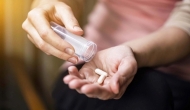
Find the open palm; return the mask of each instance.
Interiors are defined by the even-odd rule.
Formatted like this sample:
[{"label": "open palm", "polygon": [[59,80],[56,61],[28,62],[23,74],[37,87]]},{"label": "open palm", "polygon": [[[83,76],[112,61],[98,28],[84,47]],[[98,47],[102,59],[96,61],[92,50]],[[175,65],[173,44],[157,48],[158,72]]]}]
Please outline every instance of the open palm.
[{"label": "open palm", "polygon": [[[130,48],[126,46],[120,45],[118,46],[103,50],[97,53],[93,59],[89,62],[83,65],[83,66],[79,71],[76,67],[72,66],[68,68],[69,72],[69,76],[68,74],[64,79],[64,82],[69,85],[70,88],[76,90],[80,93],[87,95],[89,97],[98,98],[103,100],[112,99],[117,99],[121,97],[132,80],[134,76],[136,73],[137,67],[137,63],[135,59],[132,51],[131,48]],[[108,75],[102,84],[98,84],[97,81],[99,77],[94,71],[97,67],[98,68],[108,73]]]}]

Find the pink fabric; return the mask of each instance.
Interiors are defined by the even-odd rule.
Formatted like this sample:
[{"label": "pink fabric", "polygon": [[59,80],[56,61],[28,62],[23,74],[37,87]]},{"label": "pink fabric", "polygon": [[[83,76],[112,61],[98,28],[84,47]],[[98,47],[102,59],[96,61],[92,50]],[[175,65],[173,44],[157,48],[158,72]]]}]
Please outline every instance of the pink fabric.
[{"label": "pink fabric", "polygon": [[98,44],[98,49],[100,50],[106,48],[137,38],[145,36],[161,27],[165,22],[169,16],[177,0],[100,0],[97,4],[94,10],[91,14],[89,18],[89,22],[85,29],[85,37],[88,39],[93,41]]},{"label": "pink fabric", "polygon": [[[120,44],[127,41],[141,37],[143,37],[152,32],[155,31],[164,25],[174,7],[176,2],[180,1],[182,0],[99,0],[93,11],[90,15],[88,21],[88,23],[85,28],[85,37],[89,40],[94,41],[98,46],[98,50],[104,49],[113,46]],[[173,65],[170,65],[164,68],[159,69],[161,70],[170,73],[177,74],[186,79],[190,79],[190,58],[188,58]]]}]

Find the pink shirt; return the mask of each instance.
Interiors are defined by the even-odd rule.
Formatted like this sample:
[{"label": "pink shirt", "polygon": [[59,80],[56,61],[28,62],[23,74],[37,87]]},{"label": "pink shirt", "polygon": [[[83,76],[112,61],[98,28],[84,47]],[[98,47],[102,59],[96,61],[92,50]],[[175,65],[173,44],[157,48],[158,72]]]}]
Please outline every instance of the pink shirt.
[{"label": "pink shirt", "polygon": [[143,37],[152,32],[155,31],[163,25],[169,16],[174,7],[176,1],[180,1],[178,0],[99,0],[99,1],[93,11],[89,17],[89,21],[88,24],[85,29],[85,37],[88,39],[93,41],[98,44],[98,46],[99,50],[110,47],[110,46],[114,46],[119,44],[136,38]]}]

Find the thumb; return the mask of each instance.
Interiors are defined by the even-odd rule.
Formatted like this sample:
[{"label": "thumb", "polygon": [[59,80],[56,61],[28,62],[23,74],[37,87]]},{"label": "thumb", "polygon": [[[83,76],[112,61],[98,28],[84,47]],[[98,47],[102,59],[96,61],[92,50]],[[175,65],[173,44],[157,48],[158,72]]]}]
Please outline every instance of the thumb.
[{"label": "thumb", "polygon": [[71,32],[77,35],[81,35],[79,36],[83,35],[83,31],[78,22],[74,15],[74,14],[71,9],[68,9],[63,12],[62,13],[61,15],[63,16],[61,18],[63,19],[61,19],[64,24],[66,29]]},{"label": "thumb", "polygon": [[122,87],[127,81],[128,80],[135,75],[137,66],[135,65],[137,65],[135,61],[135,60],[132,59],[134,58],[124,58],[121,62],[116,73],[115,74],[112,78],[111,85],[110,83],[112,91],[116,94],[119,93],[121,88],[119,87]]}]

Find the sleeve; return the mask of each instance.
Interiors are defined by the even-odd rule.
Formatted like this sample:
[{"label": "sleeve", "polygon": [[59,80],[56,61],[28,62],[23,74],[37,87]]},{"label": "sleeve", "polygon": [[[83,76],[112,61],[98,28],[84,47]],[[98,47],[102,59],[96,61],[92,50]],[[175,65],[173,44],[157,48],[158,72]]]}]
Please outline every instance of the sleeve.
[{"label": "sleeve", "polygon": [[177,3],[174,9],[169,18],[165,24],[164,27],[171,27],[169,26],[177,27],[183,30],[189,34],[190,36],[190,0],[184,0],[182,1]]}]

